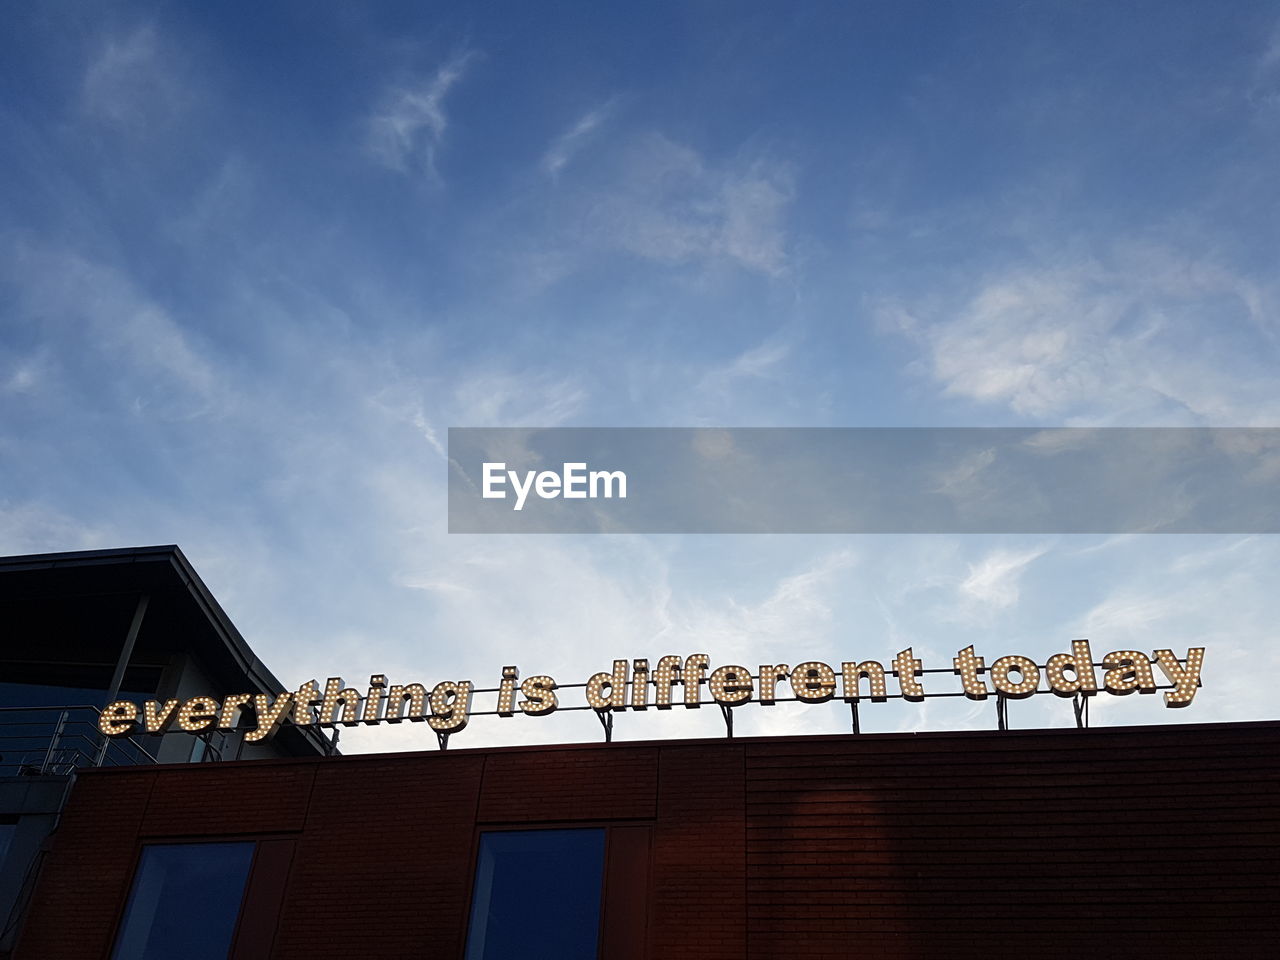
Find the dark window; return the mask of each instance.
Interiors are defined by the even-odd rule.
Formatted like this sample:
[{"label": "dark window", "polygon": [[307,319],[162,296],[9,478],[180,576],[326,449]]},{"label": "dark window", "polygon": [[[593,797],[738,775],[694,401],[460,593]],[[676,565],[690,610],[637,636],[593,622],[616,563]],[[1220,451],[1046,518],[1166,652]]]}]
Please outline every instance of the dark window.
[{"label": "dark window", "polygon": [[231,946],[255,849],[253,842],[169,844],[145,846],[134,879],[113,955],[114,960],[167,960],[176,956],[188,960],[226,960]]},{"label": "dark window", "polygon": [[605,829],[575,829],[569,830],[502,831],[483,833],[480,839],[467,948],[466,960],[506,960],[520,956],[554,957],[558,960],[595,960],[598,949],[604,869]]}]

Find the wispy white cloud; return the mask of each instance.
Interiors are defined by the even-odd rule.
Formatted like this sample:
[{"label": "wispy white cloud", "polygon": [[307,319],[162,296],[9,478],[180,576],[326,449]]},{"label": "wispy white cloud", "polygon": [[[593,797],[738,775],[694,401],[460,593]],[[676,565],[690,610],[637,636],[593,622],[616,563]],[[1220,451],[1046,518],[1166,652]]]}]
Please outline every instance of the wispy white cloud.
[{"label": "wispy white cloud", "polygon": [[109,530],[107,525],[99,523],[85,523],[40,501],[11,502],[0,498],[0,555],[14,555],[62,550],[94,549],[117,545],[118,534]]},{"label": "wispy white cloud", "polygon": [[830,639],[828,633],[842,578],[857,562],[857,555],[849,548],[819,552],[806,560],[800,570],[781,574],[764,593],[750,599],[739,599],[732,595],[692,605],[677,615],[670,631],[687,643],[700,643],[718,651],[720,657],[742,657],[782,655],[781,650],[803,648],[813,652],[814,657],[827,650]]},{"label": "wispy white cloud", "polygon": [[957,588],[964,610],[968,616],[981,615],[1010,608],[1018,602],[1020,594],[1019,582],[1029,566],[1050,549],[1046,544],[1020,550],[1008,549],[994,550],[970,566],[968,574]]},{"label": "wispy white cloud", "polygon": [[985,283],[953,311],[936,305],[918,310],[886,303],[880,319],[921,344],[923,365],[947,395],[1006,409],[1022,417],[1079,424],[1155,425],[1160,424],[1261,425],[1280,421],[1280,399],[1275,395],[1272,371],[1280,359],[1280,341],[1267,290],[1226,268],[1149,245],[1117,249],[1107,262],[1085,261],[1015,266]]},{"label": "wispy white cloud", "polygon": [[[234,403],[234,392],[223,383],[217,366],[166,308],[143,293],[121,271],[65,250],[36,247],[19,242],[10,244],[0,273],[18,292],[19,313],[39,328],[43,343],[65,361],[76,356],[88,371],[99,371],[104,361],[111,375],[87,377],[72,386],[79,390],[102,388],[116,392],[115,399],[161,419],[185,419],[210,413]],[[17,374],[29,389],[34,389],[38,373],[36,367]]]},{"label": "wispy white cloud", "polygon": [[709,166],[695,150],[655,134],[631,143],[626,149],[620,176],[606,187],[607,192],[595,198],[591,212],[592,240],[603,242],[649,260],[670,264],[726,262],[769,276],[781,276],[789,266],[784,216],[793,194],[789,172],[784,166],[758,161],[744,165]]},{"label": "wispy white cloud", "polygon": [[421,434],[431,448],[440,456],[447,459],[447,451],[441,442],[436,428],[428,420],[424,410],[418,408],[411,414],[411,421]]},{"label": "wispy white cloud", "polygon": [[1254,63],[1247,94],[1248,99],[1260,116],[1272,118],[1280,117],[1280,23],[1277,23],[1271,32],[1268,42]]},{"label": "wispy white cloud", "polygon": [[444,103],[450,92],[463,77],[477,55],[474,51],[462,51],[443,63],[429,79],[414,83],[396,85],[384,94],[383,101],[369,121],[368,147],[374,157],[389,168],[405,174],[419,174],[438,184],[440,177],[437,166],[437,156],[449,124]]},{"label": "wispy white cloud", "polygon": [[996,460],[996,453],[994,449],[988,448],[968,453],[957,462],[949,463],[939,469],[934,480],[933,490],[960,501],[968,501],[980,496],[982,492],[990,486],[986,479],[986,472]]},{"label": "wispy white cloud", "polygon": [[0,392],[17,395],[37,396],[49,382],[52,369],[55,365],[50,348],[46,345],[30,353],[16,355],[5,362],[0,359]]},{"label": "wispy white cloud", "polygon": [[536,373],[487,372],[475,371],[460,379],[455,388],[449,406],[452,425],[464,426],[552,427],[563,424],[583,410],[587,399],[587,392],[573,377]]},{"label": "wispy white cloud", "polygon": [[[785,282],[795,272],[790,219],[795,192],[791,165],[744,149],[735,157],[709,159],[697,150],[659,134],[610,129],[609,137],[599,135],[609,118],[593,112],[567,132],[541,159],[539,169],[546,178],[572,167],[572,176],[561,177],[556,190],[548,191],[543,180],[528,181],[519,200],[494,209],[495,217],[484,224],[487,245],[482,262],[495,266],[491,276],[512,298],[527,299],[556,288],[568,291],[580,276],[601,268],[622,277],[647,268],[674,282],[696,288],[730,290],[737,281],[758,277]],[[578,152],[590,142],[591,163],[582,163]],[[616,305],[625,308],[629,299],[623,283]]]},{"label": "wispy white cloud", "polygon": [[125,32],[111,32],[101,41],[84,74],[81,86],[81,107],[86,116],[104,124],[125,128],[136,135],[147,127],[168,119],[191,103],[191,93],[185,81],[181,58],[174,55],[154,24],[144,24]]},{"label": "wispy white cloud", "polygon": [[606,121],[613,110],[615,101],[611,100],[589,111],[555,139],[542,158],[541,167],[544,173],[554,179],[561,171],[589,141],[596,130]]},{"label": "wispy white cloud", "polygon": [[734,386],[740,383],[778,377],[780,367],[791,353],[791,344],[781,335],[776,335],[738,354],[726,363],[712,368],[704,374],[699,385],[700,390],[723,400],[728,398]]}]

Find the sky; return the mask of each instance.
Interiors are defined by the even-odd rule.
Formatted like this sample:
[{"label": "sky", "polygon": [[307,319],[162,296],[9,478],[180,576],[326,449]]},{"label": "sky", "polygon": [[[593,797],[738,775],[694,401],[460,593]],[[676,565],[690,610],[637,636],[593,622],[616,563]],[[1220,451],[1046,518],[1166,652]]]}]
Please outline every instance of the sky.
[{"label": "sky", "polygon": [[[178,543],[254,649],[286,685],[329,676],[495,684],[503,664],[577,683],[621,658],[708,653],[715,664],[888,659],[907,645],[930,667],[947,667],[958,649],[1045,658],[1088,636],[1096,650],[1207,647],[1203,688],[1189,709],[1167,710],[1158,696],[1096,697],[1093,725],[1275,719],[1280,666],[1275,536],[448,535],[446,439],[448,427],[957,426],[1280,427],[1280,16],[1272,3],[931,3],[22,4],[8,10],[0,61],[0,554]],[[477,720],[458,737],[468,746],[598,739],[589,712]],[[992,703],[867,704],[860,718],[870,732],[994,727]],[[844,732],[849,715],[840,703],[739,709],[739,735]],[[618,716],[616,739],[715,736],[724,730],[716,709]],[[342,732],[347,751],[435,747],[430,731],[410,724]],[[1012,726],[1071,726],[1070,703],[1048,695],[1010,705]]]}]

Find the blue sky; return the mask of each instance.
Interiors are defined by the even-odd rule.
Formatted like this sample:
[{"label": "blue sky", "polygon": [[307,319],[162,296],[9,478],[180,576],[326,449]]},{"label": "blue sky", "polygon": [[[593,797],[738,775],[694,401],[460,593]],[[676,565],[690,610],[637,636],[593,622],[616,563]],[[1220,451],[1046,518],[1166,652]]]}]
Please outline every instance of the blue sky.
[{"label": "blue sky", "polygon": [[[1277,544],[1268,537],[452,537],[446,534],[444,436],[448,426],[1280,426],[1280,180],[1280,19],[1271,3],[1085,4],[483,4],[60,4],[14,8],[0,46],[0,541],[4,553],[179,542],[252,644],[287,683],[328,675],[493,681],[505,662],[576,683],[617,657],[707,652],[715,662],[888,657],[910,643],[933,667],[972,641],[985,653],[1046,656],[1087,635],[1102,649],[1207,646],[1205,688],[1189,711],[1166,711],[1155,697],[1098,700],[1097,723],[1275,717]],[[476,721],[469,744],[594,737],[589,716]],[[988,726],[990,711],[947,702],[866,712],[871,730]],[[743,712],[742,732],[841,730],[844,713],[834,706]],[[714,734],[719,719],[708,710],[618,721],[621,737]],[[1067,705],[1045,698],[1014,706],[1014,723],[1070,723]],[[380,729],[344,741],[368,749],[425,743],[418,730]]]}]

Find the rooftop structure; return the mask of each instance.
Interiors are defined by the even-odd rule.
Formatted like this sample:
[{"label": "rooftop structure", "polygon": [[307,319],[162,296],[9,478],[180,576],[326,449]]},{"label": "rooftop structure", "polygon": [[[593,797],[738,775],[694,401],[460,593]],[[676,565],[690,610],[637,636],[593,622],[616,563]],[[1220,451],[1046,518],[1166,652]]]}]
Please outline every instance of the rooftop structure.
[{"label": "rooftop structure", "polygon": [[11,946],[21,922],[41,860],[41,850],[57,819],[75,774],[94,767],[220,761],[238,757],[317,756],[335,751],[318,729],[290,728],[268,743],[245,743],[242,732],[215,731],[203,736],[104,738],[98,731],[98,716],[105,705],[121,696],[180,698],[229,688],[276,694],[281,684],[252,651],[177,545],[46,554],[0,558],[0,618],[6,639],[0,647],[0,921],[0,955]]}]

